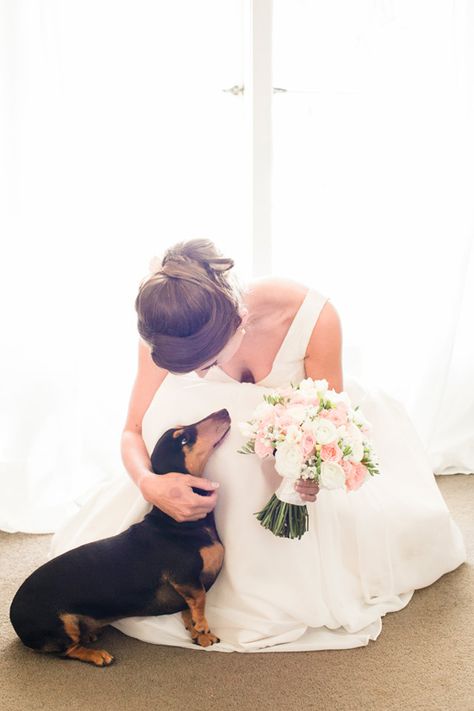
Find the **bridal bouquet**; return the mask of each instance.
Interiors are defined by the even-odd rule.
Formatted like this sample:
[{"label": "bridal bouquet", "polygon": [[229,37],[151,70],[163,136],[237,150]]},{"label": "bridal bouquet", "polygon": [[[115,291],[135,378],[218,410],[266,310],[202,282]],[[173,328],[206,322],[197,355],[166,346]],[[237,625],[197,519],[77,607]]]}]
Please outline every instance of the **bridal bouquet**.
[{"label": "bridal bouquet", "polygon": [[321,488],[334,489],[356,490],[371,476],[379,473],[374,449],[369,439],[370,425],[358,407],[353,408],[347,393],[328,389],[328,381],[306,378],[298,384],[276,390],[263,396],[264,400],[256,409],[249,421],[239,423],[240,432],[249,440],[238,452],[244,454],[254,453],[261,458],[274,454],[276,471],[283,477],[282,483],[265,507],[255,515],[264,527],[270,529],[276,536],[299,539],[308,529],[308,513],[305,503],[294,488],[295,481],[299,478],[316,481]]}]

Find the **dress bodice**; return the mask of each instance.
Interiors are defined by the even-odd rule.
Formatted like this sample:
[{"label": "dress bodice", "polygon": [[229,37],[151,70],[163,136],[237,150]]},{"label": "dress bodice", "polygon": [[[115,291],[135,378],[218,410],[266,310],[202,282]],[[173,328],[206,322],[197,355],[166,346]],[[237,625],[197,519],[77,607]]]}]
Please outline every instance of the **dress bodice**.
[{"label": "dress bodice", "polygon": [[[270,387],[278,387],[298,382],[305,377],[304,359],[311,334],[323,307],[328,300],[326,296],[312,288],[309,288],[303,301],[293,319],[282,343],[276,355],[270,373],[255,384]],[[229,375],[218,366],[212,366],[207,373],[204,380],[211,382],[239,382]]]}]

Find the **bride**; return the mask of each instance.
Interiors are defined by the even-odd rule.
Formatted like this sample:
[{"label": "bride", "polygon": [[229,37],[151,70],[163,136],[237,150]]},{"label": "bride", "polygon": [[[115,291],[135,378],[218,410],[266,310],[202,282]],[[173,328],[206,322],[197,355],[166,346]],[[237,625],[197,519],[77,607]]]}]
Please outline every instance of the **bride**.
[{"label": "bride", "polygon": [[[463,539],[441,496],[422,445],[403,405],[381,390],[369,390],[353,378],[343,379],[341,360],[341,324],[336,310],[325,295],[292,281],[267,277],[243,289],[231,273],[233,261],[220,255],[211,241],[197,238],[171,247],[141,285],[135,302],[140,336],[138,368],[121,442],[122,459],[129,477],[102,485],[76,515],[54,536],[51,556],[82,543],[111,535],[142,519],[153,504],[178,521],[199,520],[212,509],[225,551],[224,567],[206,597],[206,613],[210,626],[222,642],[204,651],[294,651],[356,647],[378,638],[383,614],[404,608],[417,588],[425,587],[466,560]],[[294,485],[308,505],[310,530],[298,541],[278,538],[260,526],[254,515],[267,501],[280,483],[272,462],[236,453],[244,441],[236,424],[249,418],[265,392],[306,378],[325,379],[338,393],[344,389],[372,424],[372,438],[382,473],[355,492],[324,490],[305,480]],[[161,433],[169,427],[193,422],[224,406],[229,410],[234,427],[209,461],[204,479],[172,472],[158,477],[152,472],[149,454]],[[178,614],[156,617],[123,619],[113,625],[127,634],[149,642],[202,649],[193,645]],[[207,490],[207,497],[193,492],[192,486]]]}]

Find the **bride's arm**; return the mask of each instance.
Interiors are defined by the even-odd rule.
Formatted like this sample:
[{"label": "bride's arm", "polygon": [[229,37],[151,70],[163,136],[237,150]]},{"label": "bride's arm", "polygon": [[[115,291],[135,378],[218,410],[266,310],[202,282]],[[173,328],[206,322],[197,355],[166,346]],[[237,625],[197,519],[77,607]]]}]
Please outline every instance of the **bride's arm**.
[{"label": "bride's arm", "polygon": [[122,459],[127,471],[135,483],[141,488],[142,480],[147,478],[151,472],[151,462],[142,435],[142,419],[156,392],[164,380],[167,374],[167,370],[157,367],[152,360],[148,346],[140,338],[138,357],[138,368],[130,399],[126,421],[122,435],[121,446]]},{"label": "bride's arm", "polygon": [[[169,372],[156,366],[151,357],[149,347],[140,339],[138,371],[132,391],[127,417],[121,440],[121,454],[125,469],[141,491],[144,498],[178,521],[195,520],[202,518],[215,507],[217,496],[214,483],[204,478],[197,478],[179,473],[170,473],[158,476],[153,473],[150,458],[142,436],[142,419],[156,392]],[[192,492],[192,486],[197,486],[201,489],[209,489],[212,493],[208,496],[202,496]]]},{"label": "bride's arm", "polygon": [[339,315],[332,303],[328,301],[323,308],[311,335],[305,357],[304,362],[306,376],[315,379],[327,379],[329,387],[340,393],[343,389],[342,354],[342,330]]}]

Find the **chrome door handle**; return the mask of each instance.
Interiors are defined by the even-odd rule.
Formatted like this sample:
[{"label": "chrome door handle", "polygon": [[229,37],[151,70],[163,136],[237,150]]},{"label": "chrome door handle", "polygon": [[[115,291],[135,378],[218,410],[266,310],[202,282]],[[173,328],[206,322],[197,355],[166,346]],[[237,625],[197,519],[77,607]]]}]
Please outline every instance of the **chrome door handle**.
[{"label": "chrome door handle", "polygon": [[[222,92],[230,93],[236,96],[244,94],[245,89],[244,85],[235,85],[227,89],[223,89]],[[283,88],[273,87],[273,93],[285,93],[289,90]]]},{"label": "chrome door handle", "polygon": [[221,90],[228,93],[231,93],[236,96],[238,95],[242,95],[244,92],[244,86],[242,85],[234,85],[233,87],[226,89]]}]

